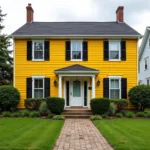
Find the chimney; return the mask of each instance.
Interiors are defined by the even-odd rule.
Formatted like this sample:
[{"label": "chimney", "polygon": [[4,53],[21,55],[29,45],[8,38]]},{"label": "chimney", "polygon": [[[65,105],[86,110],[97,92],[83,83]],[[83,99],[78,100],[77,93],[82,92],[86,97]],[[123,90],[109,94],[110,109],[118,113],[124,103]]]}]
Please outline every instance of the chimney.
[{"label": "chimney", "polygon": [[27,23],[29,23],[33,22],[33,15],[34,11],[30,3],[29,3],[27,7],[26,6],[27,14]]},{"label": "chimney", "polygon": [[123,6],[119,6],[117,10],[116,11],[116,21],[119,22],[124,22],[124,10],[123,12],[124,8]]}]

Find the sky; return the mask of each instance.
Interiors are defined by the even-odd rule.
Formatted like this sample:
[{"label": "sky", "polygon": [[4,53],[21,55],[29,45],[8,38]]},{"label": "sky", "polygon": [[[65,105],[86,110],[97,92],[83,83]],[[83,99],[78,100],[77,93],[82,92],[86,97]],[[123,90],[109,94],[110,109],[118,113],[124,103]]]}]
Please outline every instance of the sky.
[{"label": "sky", "polygon": [[31,3],[34,10],[34,21],[43,21],[47,22],[54,21],[98,21],[102,22],[107,21],[116,21],[116,9],[120,6],[124,6],[124,21],[133,28],[137,31],[143,35],[145,31],[146,26],[150,26],[150,0],[0,0],[0,5],[3,12],[3,13],[7,13],[7,17],[6,15],[5,20],[3,23],[5,25],[5,29],[2,31],[9,35],[24,24],[26,23],[26,6],[30,3]]}]

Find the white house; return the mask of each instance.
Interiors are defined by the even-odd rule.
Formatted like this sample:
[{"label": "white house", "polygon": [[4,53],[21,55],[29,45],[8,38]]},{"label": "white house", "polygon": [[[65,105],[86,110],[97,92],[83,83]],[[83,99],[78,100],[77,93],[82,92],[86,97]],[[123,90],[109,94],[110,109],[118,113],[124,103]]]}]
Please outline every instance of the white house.
[{"label": "white house", "polygon": [[145,32],[141,45],[139,52],[139,84],[145,84],[149,85],[150,83],[150,26],[146,28]]}]

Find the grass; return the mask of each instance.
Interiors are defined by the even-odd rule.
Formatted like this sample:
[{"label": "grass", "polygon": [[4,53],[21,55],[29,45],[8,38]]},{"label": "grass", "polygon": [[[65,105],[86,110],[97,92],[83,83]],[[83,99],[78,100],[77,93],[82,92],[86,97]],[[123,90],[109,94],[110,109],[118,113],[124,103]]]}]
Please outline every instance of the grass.
[{"label": "grass", "polygon": [[56,121],[47,119],[33,118],[1,118],[0,121],[0,150],[51,150],[53,147],[59,135],[59,134],[64,122],[62,121]]},{"label": "grass", "polygon": [[98,129],[114,148],[116,150],[150,150],[150,141],[149,143],[150,135],[150,120],[146,119],[128,119],[122,118],[122,119],[104,120],[99,121],[95,121],[93,122]]}]

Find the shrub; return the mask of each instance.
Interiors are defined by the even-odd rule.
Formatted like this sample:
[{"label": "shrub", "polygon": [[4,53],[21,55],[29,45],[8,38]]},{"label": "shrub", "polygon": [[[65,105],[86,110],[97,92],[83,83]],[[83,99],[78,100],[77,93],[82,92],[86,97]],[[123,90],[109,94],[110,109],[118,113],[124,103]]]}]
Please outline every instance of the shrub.
[{"label": "shrub", "polygon": [[12,86],[0,86],[0,107],[2,111],[10,110],[16,108],[16,107],[19,103],[20,99],[20,94],[18,90]]},{"label": "shrub", "polygon": [[139,85],[137,86],[136,86],[130,89],[128,94],[130,102],[134,105],[136,106],[139,111],[143,111],[146,109],[144,108],[149,108],[150,106],[150,86],[148,85]]},{"label": "shrub", "polygon": [[30,115],[30,111],[27,110],[24,110],[20,111],[21,118],[22,117],[29,117]]},{"label": "shrub", "polygon": [[150,112],[147,112],[146,115],[147,118],[150,118]]},{"label": "shrub", "polygon": [[109,99],[105,98],[95,98],[93,99],[92,99],[90,103],[92,112],[94,115],[99,114],[103,114],[107,112],[108,112],[110,104],[110,103]]},{"label": "shrub", "polygon": [[61,114],[62,111],[63,113],[64,107],[64,103],[65,103],[63,98],[55,97],[50,97],[48,98],[47,99],[47,105],[48,109],[52,112],[51,113],[57,114]]},{"label": "shrub", "polygon": [[55,117],[54,115],[52,119],[55,120],[64,120],[66,118],[62,115],[55,115]]},{"label": "shrub", "polygon": [[108,114],[108,115],[113,116],[114,116],[117,110],[117,108],[116,104],[112,102],[113,103],[110,103]]},{"label": "shrub", "polygon": [[146,114],[143,112],[137,112],[136,115],[138,117],[146,117]]},{"label": "shrub", "polygon": [[90,118],[90,120],[102,120],[102,117],[99,115],[92,115]]},{"label": "shrub", "polygon": [[25,98],[24,104],[26,109],[33,110],[39,110],[39,108],[42,102],[47,100],[43,98],[27,98],[26,100]]},{"label": "shrub", "polygon": [[108,115],[107,114],[103,114],[102,117],[103,118],[108,118]]},{"label": "shrub", "polygon": [[6,111],[7,112],[3,112],[2,115],[4,117],[11,117],[11,113]]},{"label": "shrub", "polygon": [[46,102],[42,102],[39,108],[40,114],[44,116],[46,116],[50,113],[48,108],[47,107],[47,103]]},{"label": "shrub", "polygon": [[40,117],[40,113],[36,111],[34,111],[30,113],[30,117]]},{"label": "shrub", "polygon": [[20,115],[20,113],[19,112],[15,112],[10,116],[15,117],[19,117]]},{"label": "shrub", "polygon": [[119,110],[126,106],[128,106],[128,100],[126,99],[110,99],[110,102],[112,102],[116,104]]},{"label": "shrub", "polygon": [[134,118],[135,116],[133,112],[128,111],[126,114],[126,117],[130,118]]},{"label": "shrub", "polygon": [[48,118],[50,118],[50,119],[54,117],[56,115],[52,114],[48,114]]},{"label": "shrub", "polygon": [[121,118],[123,117],[123,114],[121,113],[116,113],[115,116]]}]

